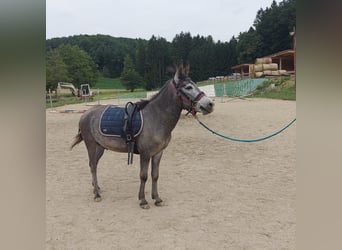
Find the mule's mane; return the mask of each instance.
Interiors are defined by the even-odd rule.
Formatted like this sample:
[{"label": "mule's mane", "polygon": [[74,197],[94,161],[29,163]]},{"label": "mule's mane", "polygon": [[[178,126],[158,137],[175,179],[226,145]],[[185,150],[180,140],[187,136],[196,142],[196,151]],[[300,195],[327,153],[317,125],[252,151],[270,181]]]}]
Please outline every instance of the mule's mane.
[{"label": "mule's mane", "polygon": [[141,110],[145,108],[150,102],[154,100],[158,97],[160,93],[164,92],[164,91],[167,87],[169,82],[171,81],[169,80],[168,80],[157,93],[153,95],[150,99],[146,99],[146,100],[143,99],[135,103],[138,107]]},{"label": "mule's mane", "polygon": [[135,103],[138,107],[139,111],[140,110],[144,109],[147,104],[149,104],[150,100],[141,100]]},{"label": "mule's mane", "polygon": [[[170,79],[162,86],[160,90],[149,99],[143,100],[141,100],[135,103],[138,107],[141,110],[145,108],[150,102],[154,100],[162,93],[166,90],[169,83],[169,82],[173,80],[174,79]],[[187,65],[186,69],[180,68],[183,69],[179,71],[177,75],[177,78],[182,81],[184,81],[190,79],[188,76],[188,73],[189,69]]]}]

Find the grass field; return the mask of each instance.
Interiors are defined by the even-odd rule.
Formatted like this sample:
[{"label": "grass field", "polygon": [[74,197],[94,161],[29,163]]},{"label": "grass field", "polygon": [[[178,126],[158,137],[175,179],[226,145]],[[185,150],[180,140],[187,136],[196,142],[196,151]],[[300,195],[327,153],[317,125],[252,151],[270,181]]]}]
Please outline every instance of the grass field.
[{"label": "grass field", "polygon": [[96,89],[120,89],[125,90],[125,87],[121,82],[119,78],[110,78],[100,77],[93,88]]},{"label": "grass field", "polygon": [[262,85],[257,88],[253,95],[252,95],[248,97],[257,98],[268,98],[272,99],[291,100],[296,100],[296,88],[295,83],[293,77],[282,77],[278,78],[273,78],[266,82]]},{"label": "grass field", "polygon": [[[287,100],[296,100],[296,88],[294,84],[294,80],[290,77],[273,78],[268,81],[263,85],[258,87],[254,93],[248,97],[257,98],[267,98]],[[116,98],[146,98],[146,91],[140,89],[133,92],[127,91],[118,78],[114,79],[101,77],[98,81],[92,88],[94,94],[93,101],[100,100]],[[61,106],[69,104],[80,103],[89,101],[89,99],[83,100],[78,99],[80,98],[75,97],[68,93],[69,94],[64,94],[57,100],[53,98],[52,106],[55,107]],[[50,108],[51,104],[49,98],[47,98],[46,103],[46,108]],[[209,85],[205,83],[201,85]]]},{"label": "grass field", "polygon": [[284,100],[296,100],[296,90],[294,86],[289,86],[291,87],[286,87],[279,91],[279,90],[270,91],[262,93],[256,93],[251,96],[251,97],[256,98],[260,97],[261,98],[279,99]]}]

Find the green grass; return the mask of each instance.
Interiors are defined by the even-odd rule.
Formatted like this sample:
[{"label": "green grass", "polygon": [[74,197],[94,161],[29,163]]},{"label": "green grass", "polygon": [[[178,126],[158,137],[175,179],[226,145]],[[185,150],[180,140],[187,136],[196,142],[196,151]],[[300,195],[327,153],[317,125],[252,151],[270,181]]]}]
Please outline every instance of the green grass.
[{"label": "green grass", "polygon": [[272,99],[291,100],[296,100],[296,90],[295,86],[288,86],[290,87],[285,87],[279,90],[271,90],[264,92],[257,92],[250,96],[250,97],[255,98],[268,98]]},{"label": "green grass", "polygon": [[[52,96],[52,104],[53,108],[65,105],[86,102],[109,99],[118,98],[146,98],[146,90],[138,89],[133,92],[126,90],[125,86],[121,82],[119,78],[114,78],[116,79],[110,78],[100,77],[94,86],[90,87],[94,95],[93,99],[87,99],[83,100],[73,96],[70,94],[62,94],[58,101],[55,96]],[[46,109],[51,107],[50,99],[48,97],[46,100]],[[98,93],[99,90],[99,95]]]},{"label": "green grass", "polygon": [[[92,89],[94,96],[92,100],[87,99],[83,100],[75,97],[70,94],[63,94],[59,100],[52,96],[53,102],[53,108],[65,105],[86,102],[109,99],[118,98],[146,98],[146,91],[139,89],[133,92],[127,91],[118,78],[114,79],[101,77]],[[288,100],[296,100],[296,88],[293,79],[288,77],[286,78],[277,78],[271,79],[260,86],[256,90],[250,97],[257,98],[266,98]],[[46,108],[50,108],[51,106],[49,98],[46,98]],[[214,83],[202,83],[201,86],[203,86]],[[269,88],[272,83],[274,86],[273,88]],[[97,91],[99,88],[99,96]]]},{"label": "green grass", "polygon": [[273,78],[261,85],[257,87],[257,88],[253,94],[254,95],[252,95],[248,97],[257,98],[268,98],[272,99],[291,100],[296,100],[296,87],[294,84],[294,79],[290,77],[282,77],[278,78]]},{"label": "green grass", "polygon": [[110,78],[100,77],[96,83],[95,86],[91,87],[94,89],[125,89],[125,87],[122,83],[119,78],[114,78],[116,79]]},{"label": "green grass", "polygon": [[[93,102],[99,100],[111,99],[118,98],[116,99],[127,98],[146,98],[146,91],[135,91],[133,92],[125,90],[108,90],[108,89],[104,91],[99,90],[99,94],[98,95],[97,90],[93,89],[94,97],[91,99],[82,99],[75,97],[70,94],[62,94],[58,101],[55,97],[52,97],[52,104],[53,108],[59,107],[65,105],[81,103],[86,102]],[[50,98],[46,98],[46,108],[51,108]]]}]

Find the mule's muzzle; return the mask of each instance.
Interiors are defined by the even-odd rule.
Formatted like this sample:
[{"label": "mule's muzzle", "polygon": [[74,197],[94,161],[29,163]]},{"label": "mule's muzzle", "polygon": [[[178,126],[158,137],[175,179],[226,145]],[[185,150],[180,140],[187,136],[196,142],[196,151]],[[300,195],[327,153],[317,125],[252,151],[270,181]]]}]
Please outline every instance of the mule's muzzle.
[{"label": "mule's muzzle", "polygon": [[197,108],[199,113],[200,112],[204,115],[206,115],[212,112],[213,112],[214,108],[214,103],[211,99],[206,96],[204,96],[197,104]]}]

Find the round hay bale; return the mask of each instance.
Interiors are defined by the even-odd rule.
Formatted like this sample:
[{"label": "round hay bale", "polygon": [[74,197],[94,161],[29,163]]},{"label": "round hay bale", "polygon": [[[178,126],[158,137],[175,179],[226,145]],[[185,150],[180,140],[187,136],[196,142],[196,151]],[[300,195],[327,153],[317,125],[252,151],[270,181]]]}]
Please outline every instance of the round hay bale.
[{"label": "round hay bale", "polygon": [[268,57],[263,57],[265,58],[257,58],[255,62],[255,64],[267,64],[272,63],[272,58]]},{"label": "round hay bale", "polygon": [[272,75],[272,71],[270,70],[266,70],[262,72],[264,73],[262,74],[267,75]]},{"label": "round hay bale", "polygon": [[276,63],[272,63],[268,64],[263,64],[263,68],[264,72],[266,70],[278,70],[278,64]]},{"label": "round hay bale", "polygon": [[255,76],[256,78],[261,77],[265,74],[262,72],[255,72]]},{"label": "round hay bale", "polygon": [[263,70],[263,64],[255,64],[254,67],[254,71],[257,72],[262,72]]}]

